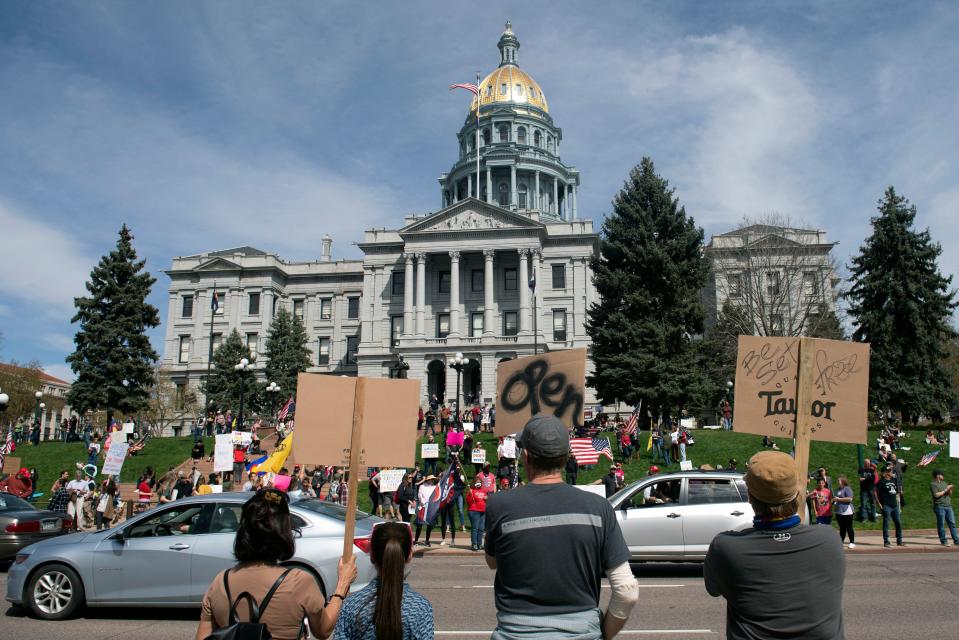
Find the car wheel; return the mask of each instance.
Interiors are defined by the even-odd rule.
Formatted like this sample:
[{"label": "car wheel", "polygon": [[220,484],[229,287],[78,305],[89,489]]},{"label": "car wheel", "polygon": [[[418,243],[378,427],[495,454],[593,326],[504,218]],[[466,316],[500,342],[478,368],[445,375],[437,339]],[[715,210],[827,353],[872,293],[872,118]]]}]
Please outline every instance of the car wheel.
[{"label": "car wheel", "polygon": [[82,582],[76,572],[63,564],[51,564],[43,567],[34,574],[28,582],[25,600],[31,613],[40,618],[50,620],[61,620],[72,616],[84,601],[84,590]]}]

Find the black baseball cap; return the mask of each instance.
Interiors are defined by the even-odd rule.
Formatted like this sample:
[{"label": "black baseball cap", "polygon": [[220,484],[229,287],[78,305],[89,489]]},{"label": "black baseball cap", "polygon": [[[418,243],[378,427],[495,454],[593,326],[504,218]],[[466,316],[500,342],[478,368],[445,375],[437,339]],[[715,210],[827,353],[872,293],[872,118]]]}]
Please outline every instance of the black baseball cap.
[{"label": "black baseball cap", "polygon": [[533,455],[543,458],[551,458],[558,457],[568,454],[570,446],[568,431],[566,425],[556,417],[548,414],[537,414],[527,422],[517,439],[517,444]]}]

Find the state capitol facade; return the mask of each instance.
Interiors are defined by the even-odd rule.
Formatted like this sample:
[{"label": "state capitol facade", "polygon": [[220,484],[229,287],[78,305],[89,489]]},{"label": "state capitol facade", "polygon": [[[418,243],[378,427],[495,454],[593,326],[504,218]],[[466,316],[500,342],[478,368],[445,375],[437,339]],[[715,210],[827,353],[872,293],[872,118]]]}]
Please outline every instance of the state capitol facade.
[{"label": "state capitol facade", "polygon": [[496,389],[496,366],[500,361],[539,352],[590,346],[585,329],[586,310],[596,297],[589,261],[600,249],[591,219],[579,219],[576,204],[579,172],[560,158],[562,130],[554,124],[543,89],[518,65],[519,42],[509,24],[499,40],[500,65],[482,81],[458,136],[459,157],[448,173],[439,176],[442,209],[425,215],[407,217],[401,229],[368,229],[359,245],[363,260],[333,260],[331,239],[326,236],[318,262],[287,262],[275,255],[249,246],[175,258],[167,274],[171,279],[163,368],[177,386],[198,388],[206,375],[211,333],[211,298],[215,284],[221,306],[212,319],[213,349],[232,331],[237,329],[253,355],[262,353],[273,314],[283,305],[304,322],[312,355],[311,372],[376,377],[395,376],[402,356],[408,378],[422,380],[423,401],[431,394],[453,400],[456,374],[446,364],[458,351],[471,360],[463,373],[463,398],[493,403]]}]

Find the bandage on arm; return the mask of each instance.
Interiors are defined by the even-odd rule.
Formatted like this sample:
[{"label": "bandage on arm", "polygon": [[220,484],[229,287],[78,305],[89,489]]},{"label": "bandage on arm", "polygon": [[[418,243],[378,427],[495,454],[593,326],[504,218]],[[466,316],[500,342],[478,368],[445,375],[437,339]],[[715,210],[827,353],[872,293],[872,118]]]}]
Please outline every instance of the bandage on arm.
[{"label": "bandage on arm", "polygon": [[638,599],[638,584],[627,561],[620,565],[606,571],[607,576],[611,589],[611,597],[607,610],[607,614],[625,621],[629,616]]}]

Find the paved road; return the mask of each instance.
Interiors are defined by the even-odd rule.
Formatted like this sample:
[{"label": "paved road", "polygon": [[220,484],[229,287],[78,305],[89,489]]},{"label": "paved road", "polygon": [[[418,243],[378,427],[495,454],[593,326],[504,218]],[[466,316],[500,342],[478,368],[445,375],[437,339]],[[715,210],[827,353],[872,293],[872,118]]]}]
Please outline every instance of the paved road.
[{"label": "paved road", "polygon": [[[846,631],[848,640],[871,640],[876,637],[897,638],[952,638],[959,625],[959,553],[931,553],[891,554],[848,555],[845,594]],[[715,639],[725,637],[725,607],[722,601],[708,596],[704,589],[699,565],[644,565],[634,568],[641,587],[641,599],[626,627],[624,638],[676,639]],[[474,640],[487,637],[495,619],[492,601],[492,573],[485,567],[480,556],[472,557],[416,558],[409,579],[412,586],[430,599],[434,607],[438,639]],[[176,611],[107,609],[86,610],[82,618],[52,624],[28,618],[22,610],[6,607],[0,625],[4,637],[79,640],[90,638],[136,638],[142,640],[190,639],[195,631],[197,614],[193,609]],[[6,574],[0,574],[0,593],[5,593]]]}]

